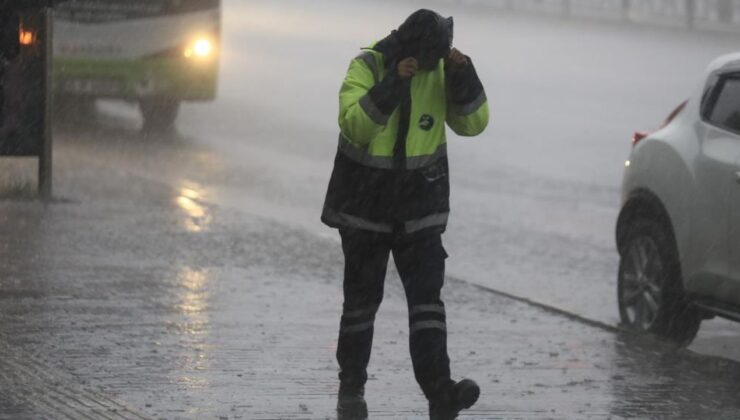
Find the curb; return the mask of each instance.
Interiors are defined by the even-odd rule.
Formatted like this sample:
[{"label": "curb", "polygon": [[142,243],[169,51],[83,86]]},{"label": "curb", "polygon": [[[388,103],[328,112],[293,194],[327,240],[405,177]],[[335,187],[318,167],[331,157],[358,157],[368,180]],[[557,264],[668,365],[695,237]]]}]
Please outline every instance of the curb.
[{"label": "curb", "polygon": [[454,276],[446,275],[445,277],[451,281],[465,284],[478,290],[527,305],[536,308],[540,309],[551,314],[566,318],[573,321],[613,333],[628,333],[630,332],[617,326],[594,320],[560,308],[539,302],[496,289],[471,282]]}]

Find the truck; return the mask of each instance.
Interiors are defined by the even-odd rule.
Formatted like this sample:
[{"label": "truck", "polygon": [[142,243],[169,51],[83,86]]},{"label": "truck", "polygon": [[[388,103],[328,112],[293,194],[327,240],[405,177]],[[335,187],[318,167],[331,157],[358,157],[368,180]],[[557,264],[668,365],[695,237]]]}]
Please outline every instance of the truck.
[{"label": "truck", "polygon": [[202,102],[215,100],[217,93],[221,37],[221,0],[69,0],[54,11],[54,58],[53,83],[55,96],[60,99],[87,100],[108,99],[121,100],[137,105],[142,115],[145,128],[166,129],[174,127],[182,101]]}]

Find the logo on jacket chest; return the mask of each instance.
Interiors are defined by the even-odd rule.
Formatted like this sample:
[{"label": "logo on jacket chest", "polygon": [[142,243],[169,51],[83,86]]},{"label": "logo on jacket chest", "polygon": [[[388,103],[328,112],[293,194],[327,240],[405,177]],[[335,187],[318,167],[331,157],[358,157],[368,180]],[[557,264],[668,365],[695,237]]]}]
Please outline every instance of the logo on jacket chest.
[{"label": "logo on jacket chest", "polygon": [[425,114],[421,116],[421,117],[418,124],[421,129],[425,131],[430,131],[433,127],[435,123],[435,122],[434,118],[430,115],[429,114]]}]

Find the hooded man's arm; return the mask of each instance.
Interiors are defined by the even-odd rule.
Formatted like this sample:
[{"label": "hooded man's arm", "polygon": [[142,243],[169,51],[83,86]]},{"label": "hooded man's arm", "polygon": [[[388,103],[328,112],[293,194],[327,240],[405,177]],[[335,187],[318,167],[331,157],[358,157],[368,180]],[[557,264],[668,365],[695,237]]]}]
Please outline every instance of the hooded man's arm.
[{"label": "hooded man's arm", "polygon": [[487,126],[489,121],[489,107],[485,90],[469,57],[467,57],[467,64],[451,68],[446,71],[447,95],[448,99],[447,122],[451,129],[457,134],[463,136],[475,136],[481,134]]},{"label": "hooded man's arm", "polygon": [[375,82],[377,75],[365,60],[376,60],[369,52],[365,58],[359,57],[353,60],[347,74],[340,91],[340,106],[339,125],[344,136],[354,144],[358,146],[366,146],[385,128],[391,115],[400,103],[400,81],[396,74],[391,73],[379,83]]}]

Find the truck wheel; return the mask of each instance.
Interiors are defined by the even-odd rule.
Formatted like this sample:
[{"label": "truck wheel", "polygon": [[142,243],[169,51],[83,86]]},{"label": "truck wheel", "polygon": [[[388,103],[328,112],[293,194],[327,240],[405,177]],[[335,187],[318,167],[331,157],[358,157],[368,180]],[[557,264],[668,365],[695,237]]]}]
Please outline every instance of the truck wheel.
[{"label": "truck wheel", "polygon": [[180,101],[176,99],[166,98],[149,98],[140,100],[139,105],[142,116],[144,120],[144,129],[148,130],[165,131],[173,129],[180,109]]},{"label": "truck wheel", "polygon": [[624,245],[620,251],[621,257],[618,278],[618,300],[620,316],[623,326],[638,333],[650,333],[681,346],[687,345],[696,337],[702,320],[701,312],[691,305],[684,291],[677,248],[673,239],[657,221],[647,220],[637,220],[629,227]]}]

